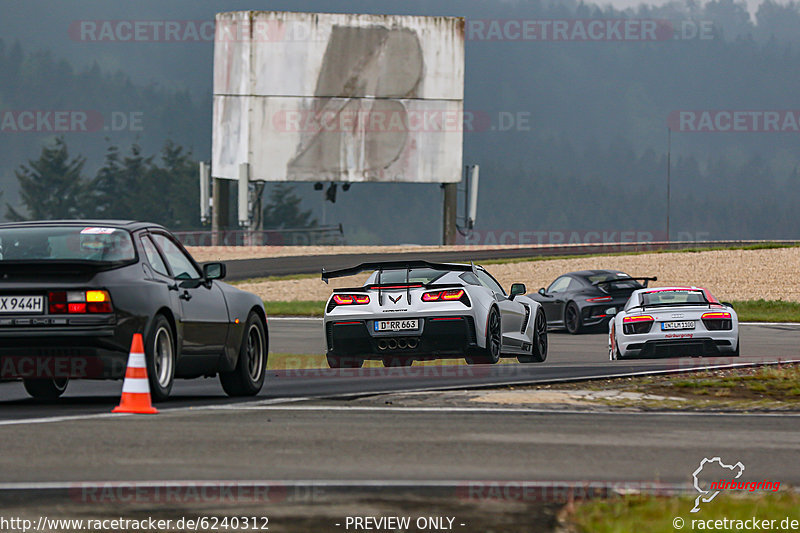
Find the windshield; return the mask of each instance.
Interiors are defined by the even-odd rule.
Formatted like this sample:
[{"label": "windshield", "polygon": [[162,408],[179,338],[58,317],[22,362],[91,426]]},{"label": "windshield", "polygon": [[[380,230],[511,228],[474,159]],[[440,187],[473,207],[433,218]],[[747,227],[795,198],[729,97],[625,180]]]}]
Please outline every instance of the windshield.
[{"label": "windshield", "polygon": [[643,306],[687,305],[700,304],[705,304],[709,303],[702,291],[698,290],[661,290],[652,292],[648,292],[641,294],[642,302]]},{"label": "windshield", "polygon": [[[412,268],[408,273],[408,281],[412,283],[418,283],[427,284],[444,275],[446,271],[427,268]],[[403,269],[401,270],[390,270],[382,271],[380,275],[380,284],[395,283],[405,283],[407,270]],[[374,276],[374,283],[378,282],[377,272]]]},{"label": "windshield", "polygon": [[82,261],[115,262],[131,260],[136,257],[130,235],[127,231],[115,228],[82,226],[33,226],[0,229],[0,261]]}]

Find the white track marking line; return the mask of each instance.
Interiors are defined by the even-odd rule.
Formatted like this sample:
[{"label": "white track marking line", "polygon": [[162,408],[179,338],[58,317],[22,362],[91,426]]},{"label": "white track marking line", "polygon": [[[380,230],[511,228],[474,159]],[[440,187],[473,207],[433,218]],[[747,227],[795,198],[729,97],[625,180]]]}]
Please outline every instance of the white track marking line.
[{"label": "white track marking line", "polygon": [[511,479],[507,480],[468,480],[448,479],[442,480],[420,479],[414,480],[384,479],[319,479],[317,480],[141,480],[125,481],[25,482],[8,482],[0,483],[0,491],[31,490],[71,490],[82,487],[123,488],[221,486],[254,487],[276,485],[290,487],[302,487],[313,486],[317,487],[366,488],[414,488],[419,487],[451,489],[496,484],[503,486],[519,485],[529,487],[573,487],[577,488],[598,487],[618,488],[625,489],[629,486],[639,487],[645,490],[650,486],[660,490],[689,491],[696,492],[691,483],[683,483],[647,481],[606,481],[534,480]]},{"label": "white track marking line", "polygon": [[754,326],[791,326],[800,327],[800,323],[790,322],[739,322],[739,325]]},{"label": "white track marking line", "polygon": [[[499,381],[488,383],[463,384],[448,386],[419,387],[406,389],[367,391],[357,391],[344,393],[294,398],[277,398],[221,405],[204,405],[161,409],[162,414],[190,411],[197,412],[204,410],[236,410],[236,405],[243,411],[248,405],[252,405],[257,409],[269,409],[273,405],[309,400],[352,398],[385,394],[391,394],[411,392],[430,392],[454,390],[470,390],[522,385],[540,385],[567,382],[584,381],[654,375],[664,375],[697,371],[725,369],[743,367],[771,366],[792,363],[800,363],[799,359],[766,362],[738,363],[723,365],[714,365],[677,369],[611,374],[596,376],[572,377],[545,380]],[[0,420],[0,427],[6,426],[57,422],[127,416],[133,416],[129,414],[96,413],[81,415],[69,415],[53,417]],[[528,409],[532,413],[561,413],[626,414],[591,411],[549,410],[538,410]],[[800,414],[778,413],[730,413],[731,416],[800,416]],[[706,415],[711,413],[657,413],[671,415]],[[503,412],[502,410],[489,408],[487,412]],[[427,408],[445,410],[449,408]],[[632,412],[627,414],[649,414]],[[514,409],[515,413],[522,410]]]},{"label": "white track marking line", "polygon": [[[4,426],[51,423],[108,418],[130,417],[137,415],[126,413],[115,413],[106,412],[102,413],[95,413],[80,415],[66,415],[49,417],[0,420],[0,427]],[[250,402],[241,402],[237,404],[226,404],[229,405],[235,405],[256,404],[264,406],[310,400],[310,397],[300,397],[296,398],[279,398],[260,400],[254,400]],[[202,410],[208,410],[219,409],[225,406],[213,405],[203,405],[199,406],[193,406],[170,408],[162,408],[159,414],[165,414],[185,412],[189,411],[198,412]],[[157,415],[148,415],[143,419],[150,419]]]},{"label": "white track marking line", "polygon": [[360,406],[326,405],[291,406],[285,405],[254,405],[241,407],[229,406],[220,406],[215,409],[222,410],[259,411],[324,411],[399,412],[415,413],[419,412],[448,413],[476,413],[549,414],[554,415],[569,414],[627,416],[631,415],[682,416],[715,416],[780,417],[800,417],[800,413],[758,413],[675,411],[656,412],[652,411],[624,412],[600,411],[588,409],[584,410],[568,409],[549,409],[494,407],[465,407],[452,406],[448,407],[402,406]]}]

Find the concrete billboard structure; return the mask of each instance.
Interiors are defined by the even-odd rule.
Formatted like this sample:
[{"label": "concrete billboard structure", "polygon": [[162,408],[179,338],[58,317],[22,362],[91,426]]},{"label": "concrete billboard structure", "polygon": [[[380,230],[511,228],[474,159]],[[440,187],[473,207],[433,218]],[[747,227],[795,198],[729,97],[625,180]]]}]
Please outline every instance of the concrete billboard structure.
[{"label": "concrete billboard structure", "polygon": [[240,165],[247,162],[251,181],[311,181],[453,183],[462,180],[462,159],[464,60],[464,22],[462,18],[270,12],[247,11],[217,14],[214,58],[212,175],[217,178],[239,179]]}]

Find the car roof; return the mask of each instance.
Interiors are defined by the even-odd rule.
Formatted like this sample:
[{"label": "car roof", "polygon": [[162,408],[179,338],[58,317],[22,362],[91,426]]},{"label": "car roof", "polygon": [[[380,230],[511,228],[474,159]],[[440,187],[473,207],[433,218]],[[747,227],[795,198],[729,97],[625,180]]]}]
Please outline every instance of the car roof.
[{"label": "car roof", "polygon": [[30,227],[41,226],[74,226],[78,225],[110,227],[127,230],[131,232],[147,228],[156,229],[167,229],[158,224],[147,222],[128,220],[100,219],[62,219],[60,220],[44,220],[13,222],[0,223],[0,228]]}]

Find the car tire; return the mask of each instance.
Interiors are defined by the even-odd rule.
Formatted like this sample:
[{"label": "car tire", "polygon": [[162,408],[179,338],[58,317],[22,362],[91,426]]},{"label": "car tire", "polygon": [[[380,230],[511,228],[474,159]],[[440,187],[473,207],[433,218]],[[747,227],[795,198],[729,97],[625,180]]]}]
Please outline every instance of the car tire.
[{"label": "car tire", "polygon": [[465,357],[467,364],[495,364],[499,362],[501,354],[502,344],[502,327],[500,314],[496,307],[492,307],[489,313],[487,322],[486,339],[486,347],[472,355]]},{"label": "car tire", "polygon": [[736,349],[731,353],[731,357],[739,357],[740,355],[740,340],[738,336],[737,337],[737,342]]},{"label": "car tire", "polygon": [[609,360],[613,361],[616,360],[620,360],[621,358],[618,346],[616,343],[615,334],[615,325],[612,324],[609,335],[608,350],[609,356]]},{"label": "car tire", "polygon": [[547,328],[546,316],[540,307],[537,311],[534,323],[534,333],[531,351],[531,355],[519,356],[517,358],[520,363],[540,363],[545,361],[547,356],[548,347]]},{"label": "car tire", "polygon": [[565,308],[564,321],[565,329],[571,334],[579,334],[583,329],[582,318],[578,306],[573,302],[569,302]]},{"label": "car tire", "polygon": [[361,368],[364,362],[363,358],[355,356],[339,356],[328,354],[327,357],[328,366],[333,369],[352,368]]},{"label": "car tire", "polygon": [[28,394],[34,398],[42,400],[54,400],[61,396],[65,391],[69,382],[69,378],[46,378],[42,379],[24,379],[23,382],[24,387]]},{"label": "car tire", "polygon": [[152,400],[156,402],[168,400],[174,381],[176,358],[176,346],[174,333],[170,323],[164,315],[158,313],[154,318],[152,326],[145,343],[145,356],[149,386]]},{"label": "car tire", "polygon": [[220,372],[219,376],[224,392],[232,397],[254,396],[262,389],[267,371],[268,355],[268,343],[264,325],[257,313],[251,311],[245,324],[242,341],[236,366],[232,372]]}]

